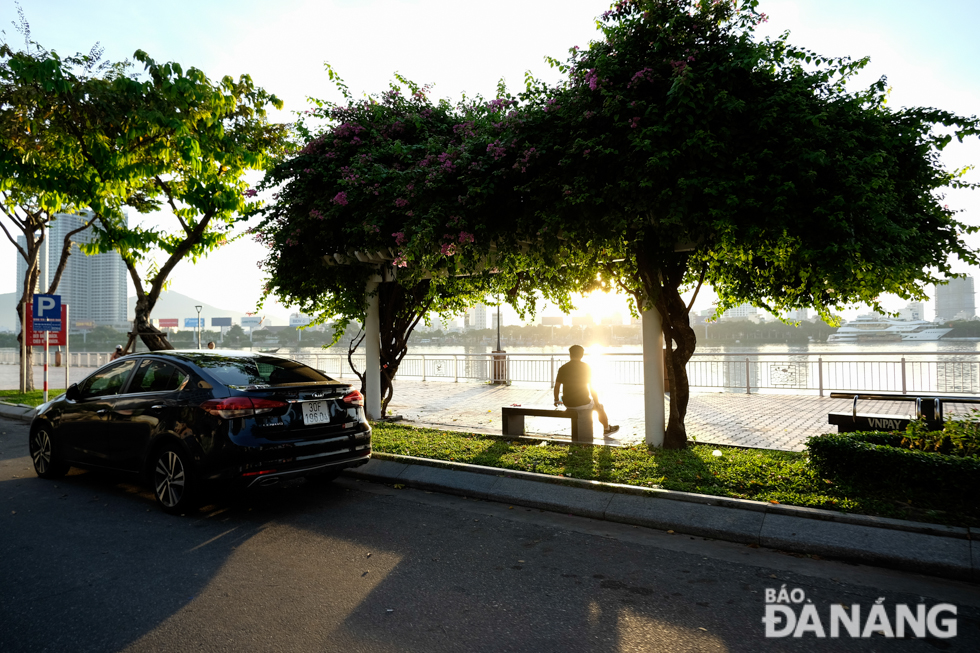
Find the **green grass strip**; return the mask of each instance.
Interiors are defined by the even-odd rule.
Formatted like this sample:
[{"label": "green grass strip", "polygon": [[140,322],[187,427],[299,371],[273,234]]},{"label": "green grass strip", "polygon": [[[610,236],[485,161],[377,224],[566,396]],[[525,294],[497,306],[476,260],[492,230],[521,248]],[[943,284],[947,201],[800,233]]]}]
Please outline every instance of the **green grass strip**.
[{"label": "green grass strip", "polygon": [[684,450],[660,450],[641,444],[625,447],[588,446],[530,440],[518,442],[486,435],[413,427],[395,423],[374,423],[373,428],[374,451],[568,477],[713,495],[960,526],[980,526],[980,515],[945,512],[945,506],[933,497],[861,493],[819,477],[810,467],[805,453],[773,450],[716,447],[723,455],[713,456],[714,446],[695,444]]},{"label": "green grass strip", "polygon": [[[0,390],[0,401],[13,404],[24,404],[30,406],[37,406],[43,403],[43,390],[36,390],[26,393],[22,393],[17,390]],[[64,393],[64,389],[49,389],[49,400],[54,398]]]}]

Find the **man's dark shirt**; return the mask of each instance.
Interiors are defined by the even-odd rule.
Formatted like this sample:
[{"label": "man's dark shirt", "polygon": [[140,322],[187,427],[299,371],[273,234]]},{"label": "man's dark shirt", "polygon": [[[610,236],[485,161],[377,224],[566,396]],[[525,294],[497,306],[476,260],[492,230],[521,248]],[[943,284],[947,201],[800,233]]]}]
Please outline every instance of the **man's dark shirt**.
[{"label": "man's dark shirt", "polygon": [[588,405],[591,400],[588,385],[591,380],[591,371],[589,365],[581,361],[573,360],[561,366],[558,371],[555,383],[560,383],[562,388],[562,400],[565,405],[571,407]]}]

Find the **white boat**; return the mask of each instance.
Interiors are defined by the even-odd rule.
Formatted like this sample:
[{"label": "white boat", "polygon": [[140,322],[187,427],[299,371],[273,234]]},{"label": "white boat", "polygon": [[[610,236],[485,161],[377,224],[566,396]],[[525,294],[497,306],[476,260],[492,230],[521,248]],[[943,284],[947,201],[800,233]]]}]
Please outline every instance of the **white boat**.
[{"label": "white boat", "polygon": [[833,334],[828,337],[827,343],[895,342],[902,341],[935,341],[951,331],[951,328],[938,326],[933,323],[922,320],[906,320],[884,317],[873,314],[859,316],[853,320],[844,324]]}]

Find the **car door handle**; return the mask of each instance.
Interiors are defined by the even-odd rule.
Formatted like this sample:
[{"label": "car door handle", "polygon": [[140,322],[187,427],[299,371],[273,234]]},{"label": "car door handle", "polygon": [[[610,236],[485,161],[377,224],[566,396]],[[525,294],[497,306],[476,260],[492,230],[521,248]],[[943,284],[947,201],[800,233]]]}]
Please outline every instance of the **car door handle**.
[{"label": "car door handle", "polygon": [[109,409],[98,409],[96,412],[96,414],[100,415],[104,415],[110,412]]},{"label": "car door handle", "polygon": [[159,405],[154,405],[149,408],[156,410],[163,409],[167,407],[166,405],[158,404]]}]

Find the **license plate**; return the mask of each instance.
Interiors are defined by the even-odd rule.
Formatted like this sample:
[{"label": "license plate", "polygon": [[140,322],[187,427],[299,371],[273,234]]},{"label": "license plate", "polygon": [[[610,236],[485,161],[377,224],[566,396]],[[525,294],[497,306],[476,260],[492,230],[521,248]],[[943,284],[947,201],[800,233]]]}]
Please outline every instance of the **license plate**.
[{"label": "license plate", "polygon": [[304,422],[307,425],[311,425],[325,423],[329,423],[330,419],[329,404],[332,402],[324,401],[302,402]]}]

